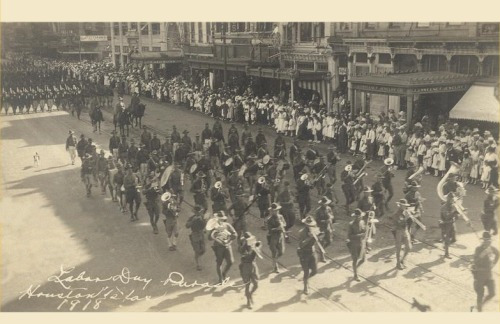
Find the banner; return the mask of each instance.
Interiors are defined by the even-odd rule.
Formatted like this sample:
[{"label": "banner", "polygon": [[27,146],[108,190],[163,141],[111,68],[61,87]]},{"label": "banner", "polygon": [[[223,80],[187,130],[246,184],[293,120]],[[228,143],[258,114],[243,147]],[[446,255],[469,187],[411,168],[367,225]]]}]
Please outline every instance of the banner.
[{"label": "banner", "polygon": [[106,35],[83,35],[81,36],[80,37],[80,41],[83,42],[95,42],[104,41],[108,41],[108,36]]}]

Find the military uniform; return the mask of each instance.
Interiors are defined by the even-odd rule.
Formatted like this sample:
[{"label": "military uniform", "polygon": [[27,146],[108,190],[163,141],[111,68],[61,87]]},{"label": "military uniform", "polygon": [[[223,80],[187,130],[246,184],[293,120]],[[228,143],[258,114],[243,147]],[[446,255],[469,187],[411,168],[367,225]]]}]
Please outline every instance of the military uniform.
[{"label": "military uniform", "polygon": [[496,211],[499,206],[499,199],[495,196],[488,196],[484,203],[483,208],[483,212],[481,215],[481,220],[485,231],[489,232],[493,235],[497,235],[498,231],[498,227],[496,217]]},{"label": "military uniform", "polygon": [[199,211],[195,211],[195,214],[188,219],[186,223],[186,228],[191,229],[191,234],[190,232],[189,237],[195,256],[195,260],[197,264],[197,270],[201,270],[198,260],[200,256],[204,255],[206,251],[205,236],[205,230],[206,222],[203,216]]},{"label": "military uniform", "polygon": [[160,197],[161,191],[158,185],[157,181],[151,182],[150,178],[145,185],[144,194],[146,199],[145,206],[148,212],[150,218],[150,222],[153,228],[154,234],[158,234],[157,222],[158,222],[160,215]]},{"label": "military uniform", "polygon": [[[352,220],[349,224],[347,236],[348,237],[347,244],[353,262],[354,278],[356,280],[358,280],[357,273],[357,267],[364,261],[359,259],[365,257],[361,255],[362,249],[362,245],[366,243],[364,239],[366,235],[367,226],[364,220],[362,218],[360,213],[359,216]],[[357,264],[359,260],[361,263]]]},{"label": "military uniform", "polygon": [[304,227],[299,232],[299,247],[297,248],[297,252],[299,259],[303,272],[304,289],[304,293],[308,294],[308,280],[312,277],[317,274],[317,263],[316,250],[315,246],[316,242],[314,238],[310,234],[310,227]]},{"label": "military uniform", "polygon": [[[399,209],[392,216],[392,232],[395,238],[397,268],[401,270],[404,266],[404,260],[410,251],[412,245],[407,225],[408,217],[403,212],[403,210]],[[402,259],[400,255],[403,243],[405,245],[405,249]]]},{"label": "military uniform", "polygon": [[441,207],[441,219],[439,224],[441,228],[442,239],[444,243],[445,252],[445,256],[449,258],[449,245],[456,242],[456,227],[455,222],[458,217],[457,209],[451,204],[448,202]]}]

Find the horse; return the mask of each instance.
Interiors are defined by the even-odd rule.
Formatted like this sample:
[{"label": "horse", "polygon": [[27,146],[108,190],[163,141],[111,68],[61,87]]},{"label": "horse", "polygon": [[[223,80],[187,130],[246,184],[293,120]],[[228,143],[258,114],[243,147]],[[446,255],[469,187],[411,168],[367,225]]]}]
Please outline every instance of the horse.
[{"label": "horse", "polygon": [[131,122],[130,112],[125,110],[121,110],[123,111],[117,113],[114,117],[115,130],[116,128],[117,123],[120,129],[120,134],[121,136],[125,135],[125,128],[126,130],[126,135],[128,138],[129,134],[129,125],[131,124],[130,120]]},{"label": "horse", "polygon": [[135,127],[139,126],[140,129],[142,126],[142,117],[144,116],[145,108],[146,108],[145,104],[141,103],[140,102],[137,106],[132,108],[131,111],[133,120],[132,121],[135,125]]}]

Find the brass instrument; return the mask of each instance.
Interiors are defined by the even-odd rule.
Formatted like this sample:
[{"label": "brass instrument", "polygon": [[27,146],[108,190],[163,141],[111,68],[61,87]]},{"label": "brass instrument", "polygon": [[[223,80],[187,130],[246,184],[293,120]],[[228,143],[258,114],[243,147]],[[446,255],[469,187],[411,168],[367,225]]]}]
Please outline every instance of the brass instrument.
[{"label": "brass instrument", "polygon": [[423,167],[421,166],[418,170],[409,177],[408,180],[413,180],[414,177],[415,179],[415,177],[420,175],[425,171]]},{"label": "brass instrument", "polygon": [[230,244],[231,240],[231,234],[224,226],[220,224],[218,219],[216,218],[218,217],[214,217],[208,220],[205,228],[207,231],[211,231],[210,238],[216,242],[224,246],[226,246]]},{"label": "brass instrument", "polygon": [[323,254],[326,254],[326,252],[324,248],[321,244],[317,235],[320,234],[320,231],[318,227],[316,226],[312,227],[309,227],[309,232],[316,242],[316,243],[318,246],[318,247]]},{"label": "brass instrument", "polygon": [[372,243],[372,235],[376,232],[375,223],[378,223],[378,221],[375,217],[375,212],[373,211],[368,211],[368,214],[366,226],[365,235],[362,241],[360,255],[360,259],[364,261],[366,254],[367,243]]},{"label": "brass instrument", "polygon": [[[445,175],[440,181],[437,186],[437,193],[440,199],[445,203],[446,199],[443,193],[443,187],[446,181],[450,174],[454,174],[459,172],[460,171],[460,167],[457,163],[453,162],[449,162],[451,163],[451,165],[448,171]],[[470,220],[467,215],[465,211],[465,209],[462,205],[460,201],[460,198],[455,198],[453,204],[453,205],[457,212],[463,219],[466,223],[470,224]]]},{"label": "brass instrument", "polygon": [[361,169],[359,171],[353,176],[357,179],[352,183],[355,184],[365,176],[368,174],[365,172],[364,171],[367,166],[372,162],[370,161],[366,163],[365,163]]},{"label": "brass instrument", "polygon": [[403,212],[404,215],[408,218],[409,218],[423,230],[425,231],[426,230],[426,226],[415,216],[416,212],[415,210],[405,209]]},{"label": "brass instrument", "polygon": [[256,252],[257,256],[261,259],[263,259],[262,251],[261,250],[262,246],[262,242],[257,240],[257,238],[256,237],[252,235],[252,237],[248,238],[246,241],[249,246]]}]

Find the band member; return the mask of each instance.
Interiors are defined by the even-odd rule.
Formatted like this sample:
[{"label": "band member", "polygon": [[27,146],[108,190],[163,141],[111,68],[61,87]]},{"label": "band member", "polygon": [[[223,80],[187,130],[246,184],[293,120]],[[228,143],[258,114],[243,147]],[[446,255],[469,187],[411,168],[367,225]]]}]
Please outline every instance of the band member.
[{"label": "band member", "polygon": [[297,153],[297,156],[292,160],[293,164],[293,168],[294,180],[297,181],[298,181],[306,165],[305,159],[303,155],[299,153]]},{"label": "band member", "polygon": [[326,172],[328,167],[325,162],[325,158],[323,155],[321,158],[317,159],[311,169],[313,176],[315,180],[315,185],[319,196],[325,195],[324,194],[326,182],[325,180]]},{"label": "band member", "polygon": [[[245,232],[242,237],[240,246],[239,251],[241,254],[241,261],[239,266],[240,274],[245,285],[245,295],[247,299],[247,308],[252,309],[253,300],[252,295],[257,290],[258,286],[259,272],[258,268],[256,264],[256,258],[258,255],[257,249],[259,249],[261,243],[257,241],[256,237],[249,232]],[[250,288],[251,284],[254,287]]]},{"label": "band member", "polygon": [[309,143],[309,147],[305,154],[306,159],[307,161],[307,165],[311,167],[316,159],[320,157],[320,155],[318,151],[317,151],[315,147],[315,143]]},{"label": "band member", "polygon": [[183,193],[184,179],[184,175],[176,163],[175,162],[172,166],[172,171],[168,180],[167,184],[167,188],[177,199],[179,206],[182,204],[184,197]]},{"label": "band member", "polygon": [[384,214],[385,201],[384,196],[384,188],[382,183],[382,179],[385,177],[382,174],[378,173],[375,178],[375,182],[372,186],[373,193],[372,194],[374,202],[376,208],[375,209],[376,217],[379,218],[383,216]]},{"label": "band member", "polygon": [[105,154],[103,150],[101,150],[96,164],[98,178],[101,186],[101,193],[104,195],[106,191],[106,186],[108,182],[109,171],[108,166],[108,161],[105,157]]},{"label": "band member", "polygon": [[249,185],[249,188],[254,188],[256,180],[257,180],[257,174],[259,170],[259,166],[257,162],[256,163],[257,156],[253,154],[248,157],[246,164],[246,169],[244,173],[244,177],[246,178]]},{"label": "band member", "polygon": [[372,195],[373,190],[370,187],[366,186],[363,189],[363,197],[358,201],[358,205],[357,207],[361,210],[366,213],[369,211],[373,211],[376,210],[376,207],[374,199]]},{"label": "band member", "polygon": [[278,258],[284,254],[285,246],[284,235],[286,224],[285,220],[283,216],[280,212],[281,206],[275,203],[273,203],[269,209],[271,214],[266,220],[266,225],[268,230],[267,239],[271,252],[273,261],[274,271],[275,273],[279,273]]},{"label": "band member", "polygon": [[244,147],[244,153],[245,159],[252,155],[257,155],[257,146],[255,142],[253,140],[252,136],[249,136],[246,143]]},{"label": "band member", "polygon": [[208,207],[208,206],[206,198],[206,189],[207,187],[204,172],[200,171],[196,174],[196,179],[194,180],[192,184],[191,191],[194,195],[194,199],[195,205],[198,205],[202,207],[204,211],[206,211]]},{"label": "band member", "polygon": [[453,173],[450,173],[447,180],[443,186],[442,191],[444,196],[451,192],[453,193],[457,193],[458,187],[459,186],[456,180],[456,178],[457,174]]},{"label": "band member", "polygon": [[282,159],[282,160],[286,159],[286,144],[281,134],[282,133],[278,133],[274,143],[274,158],[279,160]]},{"label": "band member", "polygon": [[163,221],[166,230],[167,236],[167,241],[170,251],[176,251],[177,247],[176,246],[178,235],[178,223],[179,209],[177,204],[171,193],[167,191],[161,196],[162,206],[162,214],[166,217]]},{"label": "band member", "polygon": [[222,188],[222,183],[220,178],[217,178],[215,183],[211,190],[210,196],[213,203],[212,208],[212,210],[214,214],[222,210],[225,211],[227,210],[226,203],[227,196],[226,195]]},{"label": "band member", "polygon": [[[131,221],[137,221],[138,219],[137,213],[140,206],[141,201],[141,197],[138,191],[137,186],[139,181],[138,176],[134,174],[131,166],[126,166],[126,174],[124,178],[123,184],[125,191],[126,202],[128,205],[131,216]],[[134,201],[135,203],[135,210],[134,207]]]},{"label": "band member", "polygon": [[250,125],[246,124],[244,125],[244,129],[241,136],[241,145],[244,147],[246,144],[248,138],[251,137],[252,137],[251,131],[249,130],[249,126]]},{"label": "band member", "polygon": [[[130,147],[128,148],[128,152],[127,154],[128,158],[128,162],[135,168],[139,165],[137,161],[137,156],[139,155],[139,149],[135,146],[135,142],[134,139],[130,139]],[[147,175],[146,170],[145,168],[142,174],[140,171],[141,180],[144,180]],[[142,150],[141,154],[148,151],[143,151],[143,149],[140,150],[141,152]],[[147,159],[147,158],[148,157],[144,158]]]},{"label": "band member", "polygon": [[76,148],[78,155],[82,161],[82,164],[84,159],[86,152],[85,154],[87,143],[88,143],[83,134],[80,137],[80,139],[77,144],[76,147]]},{"label": "band member", "polygon": [[269,185],[266,180],[264,176],[259,177],[255,186],[254,192],[254,196],[257,201],[257,203],[260,213],[260,218],[264,220],[264,224],[261,229],[266,229],[265,220],[269,213],[270,199],[270,192]]},{"label": "band member", "polygon": [[247,210],[247,203],[245,202],[243,189],[235,192],[235,200],[232,204],[228,209],[229,211],[233,211],[232,215],[233,221],[233,226],[237,234],[237,236],[241,238],[243,233],[247,232],[247,223],[245,214]]},{"label": "band member", "polygon": [[[333,239],[333,225],[334,215],[332,210],[329,205],[333,202],[331,200],[324,196],[317,202],[321,205],[317,209],[315,215],[315,219],[321,232],[324,233],[320,243],[325,248],[331,244]],[[320,262],[326,262],[324,253],[321,253],[320,258]]]},{"label": "band member", "polygon": [[83,159],[81,171],[81,178],[83,183],[85,184],[86,192],[87,197],[90,197],[91,193],[92,183],[92,177],[94,166],[92,162],[90,154],[86,154],[84,158]]},{"label": "band member", "polygon": [[294,140],[293,144],[290,148],[289,153],[290,161],[293,162],[294,162],[297,156],[301,154],[301,151],[298,140]]},{"label": "band member", "polygon": [[285,242],[290,242],[289,238],[288,233],[295,223],[295,213],[294,206],[291,193],[289,189],[290,183],[285,180],[283,190],[279,194],[277,198],[277,203],[282,207],[281,212],[284,218],[286,223],[284,237],[285,235]]},{"label": "band member", "polygon": [[355,189],[354,184],[353,184],[355,179],[352,170],[352,165],[350,161],[347,161],[347,164],[341,174],[341,181],[343,182],[342,189],[346,199],[346,203],[345,206],[347,211],[349,212],[350,205],[355,201]]},{"label": "band member", "polygon": [[190,240],[195,256],[196,269],[201,272],[202,268],[199,261],[201,256],[205,253],[206,249],[205,244],[205,232],[206,220],[201,206],[194,206],[194,214],[187,220],[186,224],[186,228],[191,229],[191,232],[189,236]]},{"label": "band member", "polygon": [[257,147],[261,147],[263,143],[266,143],[267,145],[267,140],[264,134],[263,133],[262,128],[259,127],[258,130],[258,134],[256,135],[255,142],[257,146]]},{"label": "band member", "polygon": [[71,161],[72,161],[72,165],[74,165],[76,156],[76,152],[77,140],[75,136],[74,135],[74,131],[70,130],[69,133],[69,135],[66,141],[66,149],[69,153]]},{"label": "band member", "polygon": [[392,184],[392,179],[394,175],[392,171],[392,165],[394,164],[394,160],[391,158],[386,158],[384,161],[384,165],[381,169],[381,172],[380,172],[383,176],[382,183],[384,188],[387,192],[387,197],[385,201],[384,205],[387,210],[390,210],[389,206],[389,202],[393,196],[394,192]]},{"label": "band member", "polygon": [[119,201],[120,209],[121,213],[126,212],[126,202],[124,198],[124,192],[125,190],[123,184],[125,174],[123,170],[123,166],[119,164],[117,166],[118,171],[117,172],[114,176],[112,181],[113,181],[114,186],[115,190],[115,197],[117,197]]},{"label": "band member", "polygon": [[351,255],[352,260],[352,264],[354,275],[353,280],[360,282],[357,272],[358,267],[364,262],[364,258],[361,254],[362,250],[362,246],[366,243],[365,239],[367,227],[365,221],[363,220],[365,213],[359,209],[356,209],[350,216],[354,218],[349,224],[348,230],[348,234],[347,245]]},{"label": "band member", "polygon": [[[407,199],[401,199],[396,203],[398,207],[395,213],[391,216],[392,226],[392,232],[395,238],[396,256],[397,263],[396,268],[402,271],[405,267],[404,261],[410,251],[412,245],[407,225],[409,216],[407,209],[410,206],[406,200]],[[401,257],[401,249],[403,243],[405,246],[403,257]]]},{"label": "band member", "polygon": [[317,267],[316,250],[315,246],[317,243],[317,236],[314,235],[314,233],[319,231],[317,228],[316,223],[312,216],[307,216],[301,222],[306,226],[299,231],[299,247],[297,248],[297,252],[303,272],[303,278],[304,288],[303,293],[307,295],[308,293],[308,282],[310,278],[317,274]]},{"label": "band member", "polygon": [[233,163],[226,165],[226,161],[228,161],[232,156],[232,154],[230,148],[228,144],[226,144],[224,148],[224,149],[220,155],[220,161],[223,172],[226,178],[233,167]]},{"label": "band member", "polygon": [[[412,208],[414,206],[414,217],[420,221],[422,221],[422,215],[424,211],[422,203],[422,198],[417,189],[421,187],[415,180],[411,180],[408,184],[408,191],[405,196],[405,198]],[[408,227],[409,229],[411,239],[414,244],[415,241],[415,236],[420,228],[420,226],[416,225],[412,219],[409,219]]]},{"label": "band member", "polygon": [[311,210],[311,206],[310,191],[313,187],[310,181],[307,173],[303,173],[300,177],[296,184],[297,194],[297,199],[299,206],[299,211],[301,219],[304,219],[307,213]]},{"label": "band member", "polygon": [[270,192],[271,202],[274,202],[279,191],[281,180],[281,178],[279,174],[277,169],[277,165],[272,161],[274,160],[270,160],[267,166],[267,179],[269,179],[270,183]]},{"label": "band member", "polygon": [[487,197],[484,202],[483,209],[483,213],[481,214],[481,218],[485,231],[493,235],[497,235],[498,231],[496,216],[496,211],[499,206],[498,194],[499,190],[491,185],[486,191]]},{"label": "band member", "polygon": [[128,156],[128,150],[129,146],[128,145],[126,136],[122,136],[121,142],[118,149],[118,155],[120,159],[121,159],[123,163],[127,160]]},{"label": "band member", "polygon": [[455,223],[458,217],[458,213],[454,205],[454,197],[456,196],[451,192],[446,195],[446,201],[441,208],[441,219],[439,223],[441,228],[442,240],[444,244],[445,253],[444,257],[450,259],[449,252],[449,246],[455,242],[456,242],[456,232]]},{"label": "band member", "polygon": [[158,234],[157,222],[158,222],[160,215],[160,200],[161,190],[159,186],[158,178],[154,172],[151,172],[146,180],[145,186],[143,192],[146,199],[145,205],[148,212],[150,218],[150,222],[153,229],[153,234]]},{"label": "band member", "polygon": [[[216,269],[220,284],[226,279],[226,276],[234,261],[231,243],[237,236],[235,229],[227,222],[227,218],[223,212],[218,213],[213,215],[217,220],[217,225],[209,234],[209,239],[214,241],[212,248],[214,251],[216,259]],[[223,271],[221,268],[222,263],[226,260],[226,264]]]},{"label": "band member", "polygon": [[[493,269],[499,259],[499,252],[495,247],[491,245],[491,236],[489,232],[484,232],[482,236],[482,244],[475,249],[472,271],[474,279],[474,287],[477,297],[477,302],[476,306],[478,312],[482,312],[484,305],[495,296],[495,283],[493,273]],[[485,286],[488,290],[488,295],[484,298],[484,290]]]},{"label": "band member", "polygon": [[242,177],[239,176],[238,171],[239,170],[233,170],[229,173],[229,177],[227,179],[227,184],[231,201],[233,204],[236,200],[236,195],[238,192],[242,192],[244,188],[244,183]]},{"label": "band member", "polygon": [[329,152],[328,152],[326,157],[326,161],[328,165],[327,173],[330,179],[330,181],[333,185],[335,183],[337,179],[336,172],[336,165],[337,163],[340,159],[334,150],[334,146],[332,145],[330,146],[329,147]]}]

